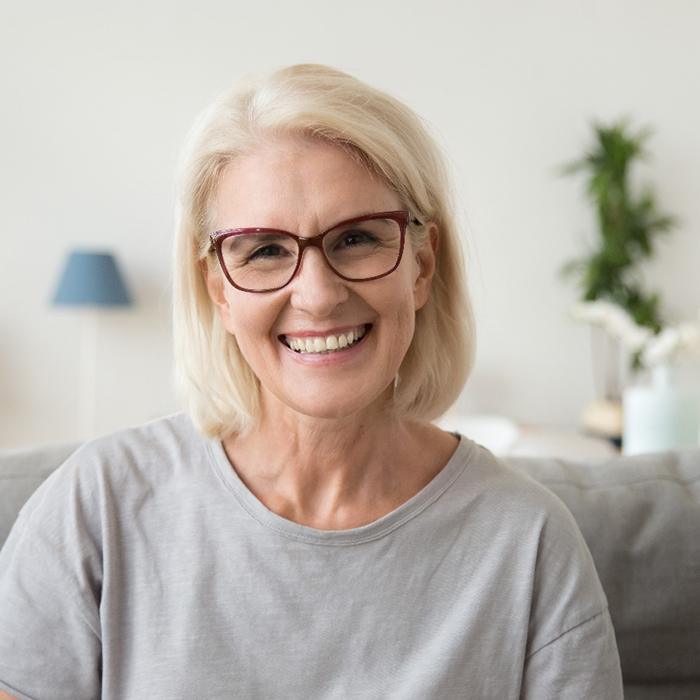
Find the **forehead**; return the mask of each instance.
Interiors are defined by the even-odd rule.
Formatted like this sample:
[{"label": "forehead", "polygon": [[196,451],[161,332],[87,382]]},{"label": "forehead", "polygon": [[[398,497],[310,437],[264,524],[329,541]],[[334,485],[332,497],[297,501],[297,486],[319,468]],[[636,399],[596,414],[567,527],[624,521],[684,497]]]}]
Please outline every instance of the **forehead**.
[{"label": "forehead", "polygon": [[224,169],[213,197],[211,215],[216,229],[250,226],[269,226],[301,231],[319,230],[340,220],[364,214],[401,208],[401,202],[396,192],[382,179],[343,149],[325,141],[295,137],[289,137],[266,142],[248,153],[237,158]]}]

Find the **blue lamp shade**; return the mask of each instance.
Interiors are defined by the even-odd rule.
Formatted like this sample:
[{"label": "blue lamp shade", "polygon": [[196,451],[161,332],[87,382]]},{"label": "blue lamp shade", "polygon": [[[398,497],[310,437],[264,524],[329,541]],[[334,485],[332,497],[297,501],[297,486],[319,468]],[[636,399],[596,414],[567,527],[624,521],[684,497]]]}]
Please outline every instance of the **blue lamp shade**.
[{"label": "blue lamp shade", "polygon": [[69,256],[53,299],[53,305],[129,306],[132,301],[119,270],[115,257],[109,253],[73,251]]}]

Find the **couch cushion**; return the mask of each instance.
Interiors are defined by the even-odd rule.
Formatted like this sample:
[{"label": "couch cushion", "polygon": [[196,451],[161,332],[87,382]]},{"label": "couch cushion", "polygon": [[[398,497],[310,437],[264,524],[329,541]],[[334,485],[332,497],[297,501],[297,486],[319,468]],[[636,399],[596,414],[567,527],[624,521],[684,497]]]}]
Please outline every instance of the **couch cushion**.
[{"label": "couch cushion", "polygon": [[21,508],[33,492],[51,472],[55,469],[77,448],[77,444],[59,444],[40,448],[9,450],[0,450],[0,548],[4,542]]},{"label": "couch cushion", "polygon": [[[556,493],[571,510],[581,529],[593,556],[609,602],[611,616],[615,627],[628,697],[700,697],[700,449],[680,452],[617,458],[592,464],[550,459],[508,458],[510,464],[523,470]],[[677,694],[679,687],[687,694]],[[652,694],[643,694],[646,687]]]}]

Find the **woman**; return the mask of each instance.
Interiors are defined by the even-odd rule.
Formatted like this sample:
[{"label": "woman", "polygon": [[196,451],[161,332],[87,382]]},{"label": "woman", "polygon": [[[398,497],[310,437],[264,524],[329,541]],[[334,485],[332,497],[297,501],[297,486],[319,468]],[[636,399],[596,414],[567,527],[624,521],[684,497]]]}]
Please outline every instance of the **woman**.
[{"label": "woman", "polygon": [[474,334],[441,158],[418,119],[401,103],[343,73],[320,66],[295,66],[226,95],[200,120],[185,154],[175,262],[175,350],[189,416],[175,416],[95,441],[81,449],[41,487],[25,507],[0,557],[0,688],[21,698],[622,698],[618,657],[605,599],[587,550],[571,517],[555,497],[494,459],[483,447],[430,425],[459,394],[471,364]]}]

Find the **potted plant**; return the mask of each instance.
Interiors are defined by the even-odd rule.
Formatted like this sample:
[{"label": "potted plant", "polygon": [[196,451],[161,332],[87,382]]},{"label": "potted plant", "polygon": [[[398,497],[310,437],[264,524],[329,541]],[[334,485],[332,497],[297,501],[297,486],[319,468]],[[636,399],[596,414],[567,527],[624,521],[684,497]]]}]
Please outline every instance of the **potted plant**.
[{"label": "potted plant", "polygon": [[[620,404],[621,389],[619,375],[620,334],[630,339],[631,365],[634,370],[642,366],[642,348],[649,335],[658,334],[663,328],[659,294],[645,291],[639,276],[639,264],[653,256],[657,237],[670,231],[675,224],[674,218],[658,210],[654,193],[650,185],[643,186],[635,193],[632,188],[630,174],[633,165],[647,156],[646,145],[651,133],[648,128],[634,131],[625,119],[609,125],[593,123],[594,142],[583,157],[566,165],[563,170],[564,174],[585,174],[587,197],[595,209],[597,226],[596,243],[585,256],[569,261],[562,269],[563,276],[576,278],[584,305],[596,302],[605,303],[589,310],[593,317],[583,318],[586,314],[578,306],[578,317],[600,326],[617,326],[621,333],[606,334],[607,349],[603,354],[604,386],[603,395],[584,412],[584,426],[593,432],[601,433],[616,441],[621,438],[622,420]],[[616,306],[625,314],[616,314]]]}]

